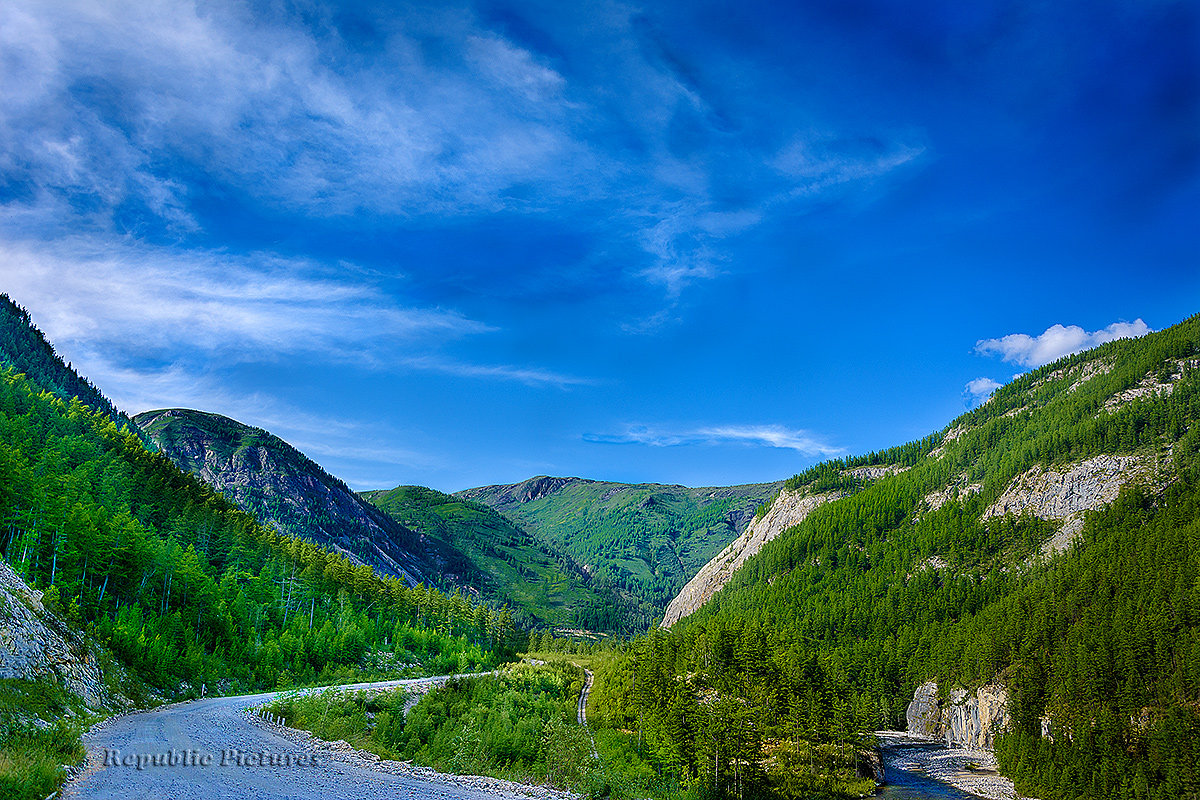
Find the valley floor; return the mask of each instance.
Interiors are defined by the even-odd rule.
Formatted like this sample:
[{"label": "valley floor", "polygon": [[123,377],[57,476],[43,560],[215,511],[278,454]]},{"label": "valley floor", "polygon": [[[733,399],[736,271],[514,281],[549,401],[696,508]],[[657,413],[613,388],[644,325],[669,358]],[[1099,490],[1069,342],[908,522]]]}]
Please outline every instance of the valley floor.
[{"label": "valley floor", "polygon": [[995,755],[987,750],[947,747],[944,742],[915,736],[900,731],[881,731],[876,733],[884,763],[885,773],[892,770],[904,770],[923,773],[932,779],[946,783],[975,796],[992,800],[1015,800],[1019,797],[1011,781],[998,773]]}]

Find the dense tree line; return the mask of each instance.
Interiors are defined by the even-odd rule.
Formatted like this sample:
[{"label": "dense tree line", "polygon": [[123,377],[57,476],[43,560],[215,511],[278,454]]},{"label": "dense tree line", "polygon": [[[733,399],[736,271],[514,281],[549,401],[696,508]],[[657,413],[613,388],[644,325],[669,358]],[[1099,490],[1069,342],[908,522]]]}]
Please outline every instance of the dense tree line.
[{"label": "dense tree line", "polygon": [[[1047,800],[1089,797],[1140,798],[1190,797],[1200,793],[1196,743],[1200,725],[1200,369],[1200,316],[1137,341],[1120,341],[1032,372],[998,391],[991,401],[956,420],[946,433],[895,450],[811,470],[790,482],[793,488],[854,491],[849,497],[820,507],[753,557],[705,607],[668,631],[655,631],[606,664],[597,688],[597,706],[617,709],[608,724],[629,734],[658,770],[679,776],[683,784],[731,796],[770,795],[792,797],[853,791],[854,757],[866,731],[903,725],[903,710],[917,684],[935,677],[944,690],[998,680],[1009,686],[1014,726],[997,747],[1002,765],[1023,790]],[[981,518],[1013,479],[1035,466],[1052,467],[1110,453],[1138,455],[1149,471],[1174,480],[1165,493],[1157,486],[1130,486],[1110,508],[1090,514],[1080,540],[1066,553],[1045,559],[1039,550],[1056,526],[1030,516]],[[846,470],[868,463],[899,463],[907,470],[863,484],[847,479]],[[1115,405],[1106,401],[1155,378],[1171,386]],[[924,498],[947,485],[979,484],[935,509]]]},{"label": "dense tree line", "polygon": [[471,604],[465,597],[385,578],[317,546],[263,528],[204,484],[145,448],[140,439],[77,400],[67,403],[10,370],[0,374],[0,553],[29,584],[45,589],[47,601],[110,647],[146,684],[173,692],[182,684],[196,690],[202,682],[248,688],[332,678],[363,667],[389,673],[408,661],[436,671],[462,670],[507,659],[519,641],[509,613]]}]

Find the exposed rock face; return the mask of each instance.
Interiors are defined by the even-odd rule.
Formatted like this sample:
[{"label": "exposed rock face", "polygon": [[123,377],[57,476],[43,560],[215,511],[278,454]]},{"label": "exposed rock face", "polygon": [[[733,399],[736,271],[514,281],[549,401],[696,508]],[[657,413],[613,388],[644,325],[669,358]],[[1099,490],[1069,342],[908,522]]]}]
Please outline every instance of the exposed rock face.
[{"label": "exposed rock face", "polygon": [[1115,365],[1113,361],[1101,359],[1097,359],[1079,364],[1073,364],[1055,370],[1032,384],[1033,389],[1067,377],[1072,377],[1072,384],[1066,390],[1068,394],[1072,393],[1080,389],[1084,383],[1095,377],[1111,372]]},{"label": "exposed rock face", "polygon": [[1154,479],[1153,465],[1143,458],[1130,455],[1101,455],[1058,470],[1036,466],[1014,479],[997,500],[981,515],[983,520],[998,516],[1029,514],[1045,520],[1062,520],[1060,531],[1043,548],[1048,553],[1068,547],[1072,537],[1082,529],[1085,512],[1097,509],[1112,502],[1125,485],[1137,479]]},{"label": "exposed rock face", "polygon": [[283,533],[316,542],[382,574],[395,575],[414,585],[444,577],[454,579],[463,562],[461,556],[405,527],[359,497],[344,484],[278,437],[219,415],[183,409],[144,412],[133,419],[151,441],[179,467],[194,474],[249,513]]},{"label": "exposed rock face", "polygon": [[940,458],[944,453],[945,446],[959,438],[968,431],[968,427],[964,423],[952,427],[946,432],[941,443],[929,453],[929,458]]},{"label": "exposed rock face", "polygon": [[765,515],[752,521],[742,534],[711,560],[690,580],[668,606],[662,623],[662,627],[668,627],[698,609],[716,593],[742,564],[766,544],[789,528],[803,521],[814,508],[843,495],[839,493],[809,495],[803,487],[794,491],[782,490]]},{"label": "exposed rock face", "polygon": [[846,474],[862,480],[874,480],[906,471],[908,467],[895,464],[887,465],[873,465],[857,467],[846,471]]},{"label": "exposed rock face", "polygon": [[48,679],[59,684],[82,699],[90,707],[96,709],[116,705],[120,699],[111,695],[105,686],[96,657],[82,637],[42,605],[41,593],[32,589],[5,563],[0,560],[0,678],[29,680]]},{"label": "exposed rock face", "polygon": [[925,496],[924,500],[930,511],[937,510],[948,502],[978,493],[982,488],[982,483],[968,483],[968,475],[963,472],[955,482],[939,490],[932,492]]},{"label": "exposed rock face", "polygon": [[909,732],[922,737],[944,739],[949,745],[977,749],[993,750],[996,736],[1004,731],[1010,721],[1007,709],[1007,692],[1004,687],[996,684],[981,687],[972,692],[962,689],[953,689],[945,703],[939,700],[937,682],[929,681],[918,687],[906,711],[906,717]]},{"label": "exposed rock face", "polygon": [[1182,378],[1186,372],[1200,367],[1200,360],[1192,359],[1176,359],[1166,363],[1163,369],[1149,373],[1135,386],[1120,392],[1107,399],[1104,404],[1104,411],[1112,413],[1136,399],[1158,395],[1169,396],[1174,392],[1176,382]]},{"label": "exposed rock face", "polygon": [[[507,506],[528,503],[545,497],[568,485],[582,481],[577,477],[536,476],[520,483],[506,486],[497,485],[481,487],[457,493],[469,499],[477,500],[497,509]],[[604,495],[605,500],[621,490],[615,487]]]},{"label": "exposed rock face", "polygon": [[932,680],[918,686],[914,693],[913,699],[909,704],[906,710],[907,729],[909,733],[929,738],[941,738],[941,708],[938,696],[938,684]]}]

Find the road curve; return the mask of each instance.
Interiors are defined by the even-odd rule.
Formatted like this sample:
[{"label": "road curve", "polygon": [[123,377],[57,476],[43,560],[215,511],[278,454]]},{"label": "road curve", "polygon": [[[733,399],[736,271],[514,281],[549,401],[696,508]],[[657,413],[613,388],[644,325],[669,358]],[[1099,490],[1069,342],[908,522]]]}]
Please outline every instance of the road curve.
[{"label": "road curve", "polygon": [[[280,693],[270,693],[199,700],[121,716],[84,737],[90,768],[64,788],[63,797],[75,800],[218,800],[379,800],[397,798],[446,798],[450,800],[493,800],[514,795],[452,786],[376,771],[333,759],[325,754],[306,751],[268,729],[250,723],[245,710],[269,701]],[[440,678],[366,683],[337,688],[355,689],[412,685]],[[155,766],[148,762],[157,753],[160,761],[175,762]],[[144,763],[139,770],[137,763],[139,755]]]}]

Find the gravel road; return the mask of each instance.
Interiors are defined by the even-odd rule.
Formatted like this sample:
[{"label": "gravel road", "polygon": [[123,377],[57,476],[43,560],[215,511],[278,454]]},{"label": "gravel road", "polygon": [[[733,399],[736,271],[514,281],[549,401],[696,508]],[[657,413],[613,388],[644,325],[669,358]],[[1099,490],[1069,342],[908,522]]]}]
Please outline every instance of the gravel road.
[{"label": "gravel road", "polygon": [[587,722],[586,710],[588,698],[593,682],[593,674],[591,670],[584,668],[585,676],[585,683],[581,691],[577,709],[577,720],[578,724],[586,726]]},{"label": "gravel road", "polygon": [[[511,800],[518,795],[489,788],[454,785],[433,775],[422,778],[392,774],[294,742],[270,726],[253,724],[246,710],[270,701],[277,693],[203,699],[115,717],[84,736],[89,761],[83,772],[65,787],[63,797],[75,800],[247,800],[369,800],[390,798],[446,798],[450,800]],[[367,683],[338,688],[359,689],[413,685],[444,678]]]}]

